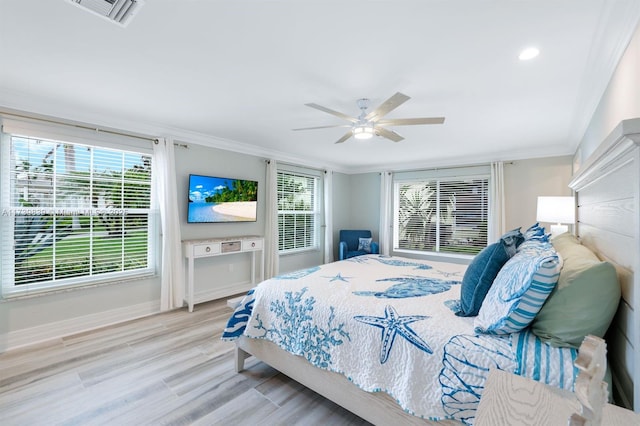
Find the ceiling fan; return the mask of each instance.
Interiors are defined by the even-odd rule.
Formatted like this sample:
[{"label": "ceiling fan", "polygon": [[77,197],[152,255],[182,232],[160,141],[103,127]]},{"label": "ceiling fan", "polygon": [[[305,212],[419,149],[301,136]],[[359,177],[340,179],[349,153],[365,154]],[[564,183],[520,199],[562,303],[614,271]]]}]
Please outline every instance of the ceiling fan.
[{"label": "ceiling fan", "polygon": [[369,105],[369,100],[365,98],[357,100],[357,105],[361,112],[358,117],[352,117],[343,113],[330,109],[314,103],[304,104],[307,106],[333,115],[351,122],[351,124],[322,126],[293,129],[294,131],[344,127],[351,128],[348,132],[335,142],[337,143],[343,143],[351,137],[358,139],[369,139],[375,135],[384,137],[397,143],[405,138],[394,131],[383,126],[419,125],[432,124],[443,124],[445,117],[404,118],[392,119],[383,119],[384,116],[411,98],[399,92],[397,92],[371,112],[367,113]]}]

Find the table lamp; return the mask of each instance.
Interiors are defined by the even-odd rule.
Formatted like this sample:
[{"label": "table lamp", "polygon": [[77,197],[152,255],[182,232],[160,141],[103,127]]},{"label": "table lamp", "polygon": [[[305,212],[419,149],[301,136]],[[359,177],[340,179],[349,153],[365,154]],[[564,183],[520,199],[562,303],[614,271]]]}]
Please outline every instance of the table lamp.
[{"label": "table lamp", "polygon": [[568,231],[568,224],[575,224],[575,199],[571,196],[540,196],[537,200],[537,213],[536,220],[540,222],[555,223],[555,225],[551,225],[550,229],[552,237]]}]

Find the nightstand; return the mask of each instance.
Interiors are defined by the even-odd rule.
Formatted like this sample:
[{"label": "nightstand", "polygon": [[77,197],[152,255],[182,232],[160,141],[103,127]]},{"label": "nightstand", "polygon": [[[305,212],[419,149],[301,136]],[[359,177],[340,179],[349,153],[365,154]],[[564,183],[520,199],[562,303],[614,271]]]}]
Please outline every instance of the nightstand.
[{"label": "nightstand", "polygon": [[[476,415],[474,425],[479,426],[540,426],[566,426],[571,415],[580,409],[580,404],[573,393],[556,388],[519,376],[499,370],[493,369],[489,373]],[[640,425],[640,415],[620,407],[610,404],[606,404],[602,412],[602,425],[613,426],[618,426]]]}]

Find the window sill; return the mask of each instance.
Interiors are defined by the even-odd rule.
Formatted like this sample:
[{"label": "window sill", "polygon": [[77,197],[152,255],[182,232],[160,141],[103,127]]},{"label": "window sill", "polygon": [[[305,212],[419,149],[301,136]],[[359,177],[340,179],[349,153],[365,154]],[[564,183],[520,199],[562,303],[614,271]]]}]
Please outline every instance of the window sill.
[{"label": "window sill", "polygon": [[392,254],[413,258],[427,260],[438,261],[462,264],[469,264],[475,255],[437,252],[427,252],[402,249],[393,249]]},{"label": "window sill", "polygon": [[283,257],[295,255],[299,255],[306,254],[314,252],[320,252],[320,250],[317,246],[312,248],[308,248],[292,250],[288,250],[283,252],[279,250],[278,255],[281,257]]},{"label": "window sill", "polygon": [[128,277],[121,277],[116,279],[97,281],[57,287],[34,289],[20,289],[9,292],[3,292],[0,298],[0,303],[4,303],[13,301],[54,295],[58,294],[114,285],[121,284],[148,279],[160,278],[156,273],[147,273]]}]

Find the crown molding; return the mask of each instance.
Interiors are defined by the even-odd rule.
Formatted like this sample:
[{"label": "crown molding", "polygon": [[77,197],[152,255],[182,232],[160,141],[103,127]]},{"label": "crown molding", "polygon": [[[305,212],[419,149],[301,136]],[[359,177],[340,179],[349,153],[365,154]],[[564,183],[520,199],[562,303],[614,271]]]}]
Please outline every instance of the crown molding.
[{"label": "crown molding", "polygon": [[336,164],[316,162],[307,158],[297,157],[281,151],[271,150],[252,144],[223,138],[212,135],[196,132],[155,122],[146,122],[107,115],[88,110],[61,104],[46,99],[8,90],[0,90],[0,107],[8,112],[18,113],[36,118],[45,118],[63,121],[73,124],[113,129],[139,135],[144,135],[150,138],[163,137],[172,137],[174,141],[187,144],[194,144],[255,156],[321,169],[328,169],[345,173],[353,173],[351,170]]},{"label": "crown molding", "polygon": [[[623,2],[618,1],[612,2],[603,2],[601,17],[597,31],[593,34],[591,48],[581,81],[580,94],[576,100],[576,104],[570,132],[568,139],[576,148],[581,141],[605,92],[618,65],[625,52],[640,21],[640,1],[634,0],[630,0]],[[605,30],[613,25],[621,29],[616,40],[604,36]]]}]

